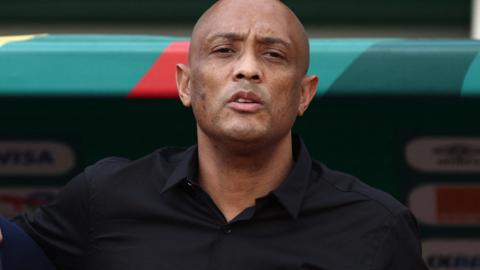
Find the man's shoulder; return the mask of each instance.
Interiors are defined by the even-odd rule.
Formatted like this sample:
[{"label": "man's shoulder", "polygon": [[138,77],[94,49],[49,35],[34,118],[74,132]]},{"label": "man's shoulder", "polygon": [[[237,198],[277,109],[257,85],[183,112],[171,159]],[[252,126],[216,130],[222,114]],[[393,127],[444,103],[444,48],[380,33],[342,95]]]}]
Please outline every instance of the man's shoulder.
[{"label": "man's shoulder", "polygon": [[[163,189],[172,173],[184,159],[192,150],[183,148],[171,147],[166,147],[157,150],[145,156],[135,160],[130,160],[125,158],[113,157],[105,158],[86,168],[81,179],[85,181],[88,192],[89,203],[94,210],[95,214],[95,221],[100,222],[106,220],[120,218],[135,218],[139,215],[147,215],[152,201],[157,201],[160,197]],[[132,209],[138,209],[134,211],[129,211]]]},{"label": "man's shoulder", "polygon": [[[338,203],[340,205],[350,205],[353,207],[357,207],[362,210],[366,214],[370,213],[375,214],[382,214],[386,217],[387,216],[394,217],[408,210],[408,208],[391,195],[383,191],[373,187],[360,180],[360,179],[347,173],[331,169],[319,162],[314,161],[314,166],[319,173],[314,190],[317,190],[319,195],[321,194],[332,198],[332,202]],[[318,189],[324,189],[321,191]],[[328,192],[328,196],[325,192]]]},{"label": "man's shoulder", "polygon": [[168,177],[169,173],[172,171],[191,149],[192,148],[167,146],[156,150],[140,158],[132,160],[127,158],[114,156],[104,158],[89,166],[85,170],[86,178],[92,181],[103,181],[107,179],[115,178],[117,181],[125,176],[130,179],[139,178],[148,178],[153,176],[160,180],[163,176]]}]

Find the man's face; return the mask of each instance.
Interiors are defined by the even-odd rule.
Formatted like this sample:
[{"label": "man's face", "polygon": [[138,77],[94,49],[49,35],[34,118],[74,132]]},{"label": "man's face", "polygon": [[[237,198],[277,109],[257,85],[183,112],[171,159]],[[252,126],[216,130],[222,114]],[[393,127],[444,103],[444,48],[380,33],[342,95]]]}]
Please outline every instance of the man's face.
[{"label": "man's face", "polygon": [[303,113],[311,98],[304,94],[305,82],[310,78],[305,76],[305,40],[291,25],[294,18],[290,18],[285,10],[275,1],[257,1],[254,7],[248,5],[250,1],[234,1],[237,3],[227,4],[212,13],[198,28],[192,39],[190,66],[187,85],[188,99],[181,98],[185,105],[191,105],[197,121],[199,131],[216,139],[226,139],[232,141],[244,141],[276,139],[288,135],[297,115]]}]

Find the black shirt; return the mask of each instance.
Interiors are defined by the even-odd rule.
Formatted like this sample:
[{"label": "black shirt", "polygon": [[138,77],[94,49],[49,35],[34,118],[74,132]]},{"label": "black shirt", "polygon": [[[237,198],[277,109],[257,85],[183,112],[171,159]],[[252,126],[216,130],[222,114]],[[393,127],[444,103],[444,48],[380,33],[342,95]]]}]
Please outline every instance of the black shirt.
[{"label": "black shirt", "polygon": [[198,160],[196,146],[186,149],[164,148],[136,161],[117,158],[107,158],[89,167],[67,184],[53,204],[41,208],[32,214],[17,217],[16,222],[36,240],[59,269],[144,270],[189,270],[193,269],[216,270],[278,270],[312,269],[331,270],[422,270],[427,269],[422,260],[416,222],[409,210],[386,193],[373,189],[352,176],[329,169],[320,163],[312,160],[300,139],[293,137],[295,164],[291,172],[278,188],[266,196],[257,199],[254,207],[247,208],[230,222],[226,220],[208,195],[196,183]]}]

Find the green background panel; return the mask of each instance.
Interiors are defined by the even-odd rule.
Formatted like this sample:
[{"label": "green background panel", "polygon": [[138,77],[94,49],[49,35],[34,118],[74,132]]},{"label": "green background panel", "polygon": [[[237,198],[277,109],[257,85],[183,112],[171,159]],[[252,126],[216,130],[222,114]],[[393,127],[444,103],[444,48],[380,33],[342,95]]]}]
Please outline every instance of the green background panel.
[{"label": "green background panel", "polygon": [[[331,95],[439,95],[461,96],[463,88],[463,95],[478,95],[480,91],[480,83],[477,57],[480,50],[480,41],[466,40],[417,40],[395,39],[311,39],[311,57],[309,73],[319,75],[318,96]],[[37,36],[31,40],[8,43],[0,48],[0,94],[14,96],[34,95],[39,96],[102,96],[125,97],[148,71],[167,46],[176,41],[188,39],[157,36],[122,35],[49,35]]]},{"label": "green background panel", "polygon": [[[328,93],[340,95],[353,94],[373,94],[430,95],[436,96],[445,95],[460,96],[461,89],[467,72],[472,62],[480,50],[480,43],[473,41],[450,41],[446,40],[440,41],[402,40],[400,41],[391,41],[377,42],[356,59],[345,71],[330,88]],[[480,84],[471,87],[478,91]]]},{"label": "green background panel", "polygon": [[318,74],[320,77],[317,95],[322,96],[349,66],[369,48],[373,45],[383,41],[378,39],[349,39],[324,39],[322,41],[318,40],[310,42],[311,58],[308,74]]},{"label": "green background panel", "polygon": [[480,84],[480,53],[479,53],[472,62],[467,72],[463,83],[462,90],[462,96],[467,96],[474,95]]},{"label": "green background panel", "polygon": [[150,68],[166,47],[174,41],[181,39],[157,36],[90,35],[49,35],[47,36],[38,36],[31,40],[19,42],[8,43],[0,48],[0,90],[3,95],[71,95],[79,94],[91,96],[104,95],[126,96]]}]

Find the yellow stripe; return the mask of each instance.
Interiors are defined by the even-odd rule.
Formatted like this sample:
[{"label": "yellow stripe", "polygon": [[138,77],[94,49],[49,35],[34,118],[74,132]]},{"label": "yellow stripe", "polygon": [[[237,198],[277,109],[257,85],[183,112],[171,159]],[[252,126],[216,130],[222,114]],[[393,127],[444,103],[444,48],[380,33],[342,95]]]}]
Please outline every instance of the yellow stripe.
[{"label": "yellow stripe", "polygon": [[[0,47],[1,47],[6,44],[12,42],[24,41],[32,39],[37,36],[40,36],[38,35],[18,35],[16,36],[0,36]],[[44,33],[43,35],[45,35]]]}]

